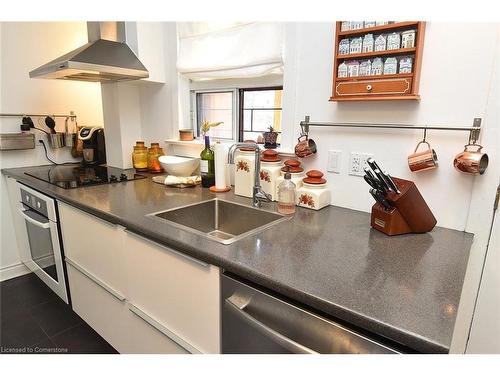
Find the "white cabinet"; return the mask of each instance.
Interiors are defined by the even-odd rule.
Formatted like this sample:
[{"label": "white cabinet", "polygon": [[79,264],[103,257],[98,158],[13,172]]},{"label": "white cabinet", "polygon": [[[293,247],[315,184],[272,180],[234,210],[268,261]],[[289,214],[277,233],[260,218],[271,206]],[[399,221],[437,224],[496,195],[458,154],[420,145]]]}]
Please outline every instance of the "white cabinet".
[{"label": "white cabinet", "polygon": [[219,268],[205,263],[126,231],[122,227],[110,224],[80,210],[59,202],[59,210],[72,304],[74,311],[121,353],[220,353],[220,321]]},{"label": "white cabinet", "polygon": [[125,295],[127,282],[125,270],[127,266],[126,257],[126,253],[123,248],[123,228],[117,225],[114,225],[66,204],[59,202],[59,213],[65,256],[69,259],[90,272],[96,277],[123,295]]},{"label": "white cabinet", "polygon": [[75,263],[71,263],[67,262],[67,270],[72,304],[73,310],[118,351],[121,353],[129,353],[129,348],[130,336],[128,320],[129,314],[128,307],[125,298],[105,284],[98,280],[87,270]]},{"label": "white cabinet", "polygon": [[181,346],[193,353],[220,353],[220,314],[219,271],[218,267],[204,263],[168,248],[127,232],[126,237],[126,248],[129,253],[130,271],[129,296],[129,302],[163,329],[164,333]]}]

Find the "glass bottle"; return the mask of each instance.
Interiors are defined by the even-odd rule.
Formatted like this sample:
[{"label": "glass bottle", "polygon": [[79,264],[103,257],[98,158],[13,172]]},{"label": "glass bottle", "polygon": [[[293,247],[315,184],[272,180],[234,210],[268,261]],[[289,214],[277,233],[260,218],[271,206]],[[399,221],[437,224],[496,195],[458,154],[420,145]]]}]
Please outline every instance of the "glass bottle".
[{"label": "glass bottle", "polygon": [[200,154],[200,172],[202,180],[202,187],[210,187],[215,185],[215,161],[214,152],[210,148],[210,141],[209,136],[205,135],[205,148]]},{"label": "glass bottle", "polygon": [[294,214],[296,209],[295,184],[291,180],[291,173],[286,171],[283,181],[279,184],[278,189],[278,201],[277,208],[278,212],[287,215]]},{"label": "glass bottle", "polygon": [[138,171],[147,171],[148,167],[147,158],[147,149],[144,144],[144,141],[136,141],[136,145],[133,148],[134,150],[132,154],[132,159],[133,167]]},{"label": "glass bottle", "polygon": [[164,171],[159,161],[159,157],[163,155],[164,155],[163,149],[159,147],[159,143],[151,143],[151,147],[148,150],[148,154],[147,158],[148,162],[148,171],[152,173],[159,173],[164,172]]}]

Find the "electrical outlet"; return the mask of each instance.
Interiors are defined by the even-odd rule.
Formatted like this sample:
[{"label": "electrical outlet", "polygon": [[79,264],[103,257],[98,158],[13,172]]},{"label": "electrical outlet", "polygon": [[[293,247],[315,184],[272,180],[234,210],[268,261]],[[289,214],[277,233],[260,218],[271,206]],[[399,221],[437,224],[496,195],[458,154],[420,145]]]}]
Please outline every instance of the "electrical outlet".
[{"label": "electrical outlet", "polygon": [[329,150],[328,155],[328,165],[327,170],[328,172],[339,173],[341,172],[341,163],[342,151],[334,150]]},{"label": "electrical outlet", "polygon": [[373,154],[351,152],[350,156],[349,171],[349,175],[359,176],[363,176],[364,174],[364,168],[368,166],[367,164],[367,160],[371,157],[373,157]]}]

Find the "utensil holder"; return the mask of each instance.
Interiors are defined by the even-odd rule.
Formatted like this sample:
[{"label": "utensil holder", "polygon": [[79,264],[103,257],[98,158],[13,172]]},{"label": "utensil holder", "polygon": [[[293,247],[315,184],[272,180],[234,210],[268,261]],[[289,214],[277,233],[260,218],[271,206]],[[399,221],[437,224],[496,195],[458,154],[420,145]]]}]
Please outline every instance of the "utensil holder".
[{"label": "utensil holder", "polygon": [[378,202],[372,208],[371,226],[375,229],[380,231],[388,235],[395,235],[409,233],[423,233],[431,231],[437,223],[437,221],[416,186],[412,181],[392,177],[393,180],[400,191],[400,195],[393,192],[388,192],[386,198],[393,207],[392,209],[386,211]]}]

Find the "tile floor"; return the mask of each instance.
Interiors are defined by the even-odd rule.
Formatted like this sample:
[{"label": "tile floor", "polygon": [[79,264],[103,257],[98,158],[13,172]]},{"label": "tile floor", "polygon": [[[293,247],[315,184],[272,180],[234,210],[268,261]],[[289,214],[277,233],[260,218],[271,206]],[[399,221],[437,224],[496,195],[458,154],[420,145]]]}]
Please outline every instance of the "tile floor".
[{"label": "tile floor", "polygon": [[0,353],[54,353],[117,354],[116,350],[100,336],[38,278],[33,274],[30,274],[8,280],[0,283],[0,319],[1,323],[0,338]]}]

